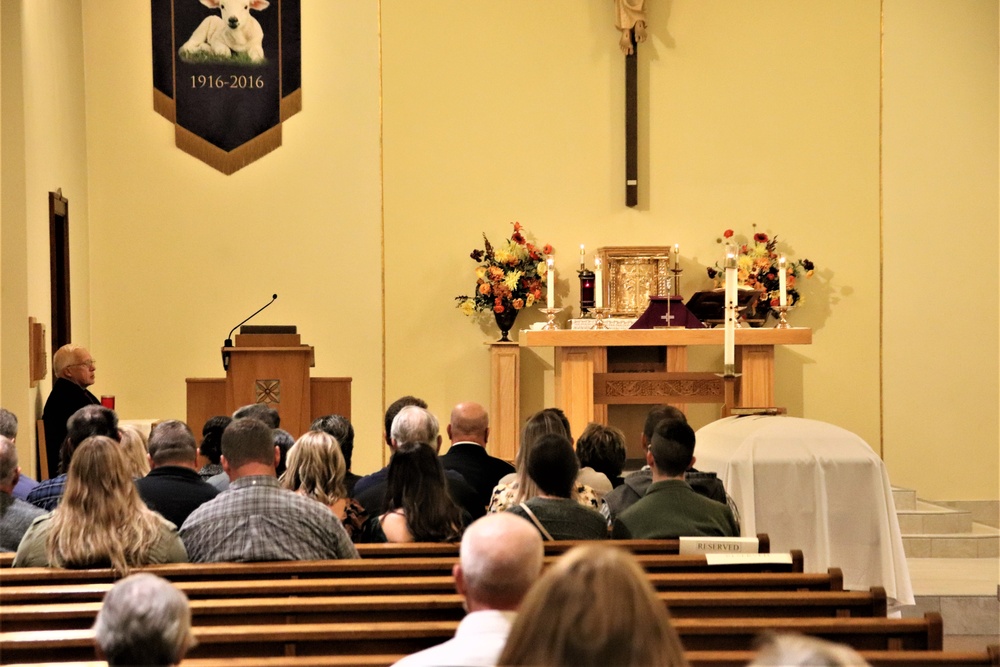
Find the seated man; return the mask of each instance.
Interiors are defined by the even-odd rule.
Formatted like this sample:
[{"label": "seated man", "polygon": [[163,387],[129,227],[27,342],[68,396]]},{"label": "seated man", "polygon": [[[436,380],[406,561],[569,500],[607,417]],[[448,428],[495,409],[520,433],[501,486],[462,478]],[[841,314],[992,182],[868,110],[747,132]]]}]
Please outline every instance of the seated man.
[{"label": "seated man", "polygon": [[646,454],[647,462],[652,472],[652,481],[644,497],[620,514],[613,523],[612,539],[658,539],[685,536],[703,536],[730,537],[739,535],[739,529],[732,512],[728,506],[700,495],[684,480],[684,472],[694,465],[695,433],[688,424],[663,420],[657,426]]},{"label": "seated man", "polygon": [[357,558],[358,554],[340,522],[327,507],[315,501],[280,487],[276,475],[280,452],[273,442],[272,429],[256,419],[237,419],[226,428],[222,440],[222,465],[231,480],[229,489],[193,511],[181,527],[180,534],[192,562],[308,560]]},{"label": "seated man", "polygon": [[[652,480],[652,473],[648,465],[625,477],[622,484],[618,485],[609,493],[604,496],[600,512],[611,522],[622,512],[644,496]],[[696,492],[716,501],[728,504],[728,498],[723,484],[713,472],[701,472],[691,468],[685,474],[685,479]],[[665,405],[657,405],[650,410],[645,421],[641,438],[643,452],[648,449],[655,429],[660,422],[666,419],[672,422],[687,423],[686,415],[676,407]]]},{"label": "seated man", "polygon": [[189,515],[199,506],[217,496],[219,491],[202,479],[198,473],[198,452],[195,438],[186,423],[176,420],[168,420],[155,425],[150,435],[148,446],[148,454],[151,470],[146,476],[136,481],[136,487],[146,505],[177,526],[181,526]]},{"label": "seated man", "polygon": [[67,421],[67,433],[60,454],[60,468],[63,472],[57,476],[42,482],[28,494],[27,501],[47,511],[52,511],[59,503],[64,493],[69,464],[75,450],[83,441],[92,436],[106,436],[119,443],[121,437],[118,427],[118,418],[115,412],[100,405],[89,405],[78,410]]},{"label": "seated man", "polygon": [[488,414],[481,404],[470,402],[457,404],[450,415],[450,422],[446,429],[452,444],[447,453],[439,457],[445,469],[457,472],[471,485],[478,495],[480,505],[485,508],[489,505],[493,489],[502,477],[515,472],[515,467],[506,461],[489,455],[486,448],[490,432]]},{"label": "seated man", "polygon": [[[383,436],[384,444],[389,448],[390,456],[395,450],[391,435],[391,429],[394,419],[404,407],[413,406],[427,409],[428,405],[424,400],[414,396],[407,395],[398,399],[388,406],[384,414],[384,425]],[[381,469],[362,477],[355,483],[354,492],[356,497],[375,485],[384,483],[387,478],[388,464]]]},{"label": "seated man", "polygon": [[[11,442],[15,442],[18,434],[18,420],[15,414],[3,408],[0,408],[0,436],[8,438]],[[32,478],[20,473],[18,478],[11,494],[15,498],[22,500],[26,500],[29,492],[38,486],[38,482]]]},{"label": "seated man", "polygon": [[36,517],[43,515],[45,511],[29,503],[13,497],[12,492],[17,482],[20,472],[15,444],[8,438],[0,435],[0,551],[15,552],[25,532]]},{"label": "seated man", "polygon": [[465,598],[465,607],[468,612],[459,625],[454,638],[441,644],[409,656],[397,662],[395,667],[414,667],[446,665],[464,665],[472,667],[490,667],[495,665],[504,646],[517,609],[525,595],[540,573],[544,557],[542,541],[537,531],[524,521],[505,513],[495,513],[477,520],[463,534],[460,551],[460,562],[453,567],[456,591]]},{"label": "seated man", "polygon": [[[438,454],[442,441],[439,431],[439,423],[434,415],[420,406],[404,405],[398,410],[393,411],[393,419],[389,424],[389,446],[394,453],[401,443],[422,443],[431,447]],[[382,515],[387,509],[388,466],[382,470],[363,478],[356,484],[356,499],[371,516]],[[483,516],[486,508],[479,501],[479,496],[460,474],[452,470],[445,470],[448,487],[448,493],[452,500],[473,519]],[[368,485],[362,488],[362,482],[368,481]]]},{"label": "seated man", "polygon": [[94,625],[97,657],[107,661],[111,667],[138,665],[178,665],[194,642],[191,632],[191,614],[186,596],[170,583],[152,574],[142,573],[129,576],[117,582],[106,594]]}]

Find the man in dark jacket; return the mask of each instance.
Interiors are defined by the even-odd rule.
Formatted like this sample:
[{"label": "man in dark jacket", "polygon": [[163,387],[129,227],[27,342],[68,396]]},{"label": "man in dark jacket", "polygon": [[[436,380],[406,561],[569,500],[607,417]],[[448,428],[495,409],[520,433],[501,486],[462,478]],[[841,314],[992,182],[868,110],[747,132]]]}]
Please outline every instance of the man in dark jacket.
[{"label": "man in dark jacket", "polygon": [[140,495],[149,507],[180,528],[185,519],[199,506],[218,495],[219,491],[199,476],[197,444],[190,428],[183,422],[175,420],[158,423],[152,430],[148,445],[151,470],[146,477],[135,481]]}]

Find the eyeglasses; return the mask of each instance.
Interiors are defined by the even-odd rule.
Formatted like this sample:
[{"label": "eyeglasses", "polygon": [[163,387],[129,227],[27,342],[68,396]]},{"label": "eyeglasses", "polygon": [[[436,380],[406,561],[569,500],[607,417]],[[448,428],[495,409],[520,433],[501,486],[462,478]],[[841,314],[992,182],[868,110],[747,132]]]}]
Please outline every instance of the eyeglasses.
[{"label": "eyeglasses", "polygon": [[76,363],[67,365],[67,367],[81,366],[87,366],[93,370],[96,366],[96,360],[90,359],[91,360]]}]

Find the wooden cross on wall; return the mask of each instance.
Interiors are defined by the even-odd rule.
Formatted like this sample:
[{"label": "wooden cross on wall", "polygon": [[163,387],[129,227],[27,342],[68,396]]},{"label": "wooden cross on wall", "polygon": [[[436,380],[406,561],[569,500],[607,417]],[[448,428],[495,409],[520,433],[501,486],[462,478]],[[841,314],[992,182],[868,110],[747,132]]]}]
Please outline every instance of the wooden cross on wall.
[{"label": "wooden cross on wall", "polygon": [[638,109],[637,74],[637,44],[646,40],[646,31],[645,0],[614,0],[616,8],[616,27],[621,33],[619,44],[622,51],[625,55],[625,118],[626,206],[635,207],[638,202]]}]

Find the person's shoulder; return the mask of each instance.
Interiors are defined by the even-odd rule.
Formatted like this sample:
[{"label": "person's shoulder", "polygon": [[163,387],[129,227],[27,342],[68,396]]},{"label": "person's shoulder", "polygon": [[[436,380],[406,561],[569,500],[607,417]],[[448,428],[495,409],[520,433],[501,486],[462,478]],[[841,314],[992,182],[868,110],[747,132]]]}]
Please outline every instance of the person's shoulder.
[{"label": "person's shoulder", "polygon": [[23,516],[39,517],[48,514],[45,510],[30,503],[14,497],[9,507],[9,511],[15,512]]}]

